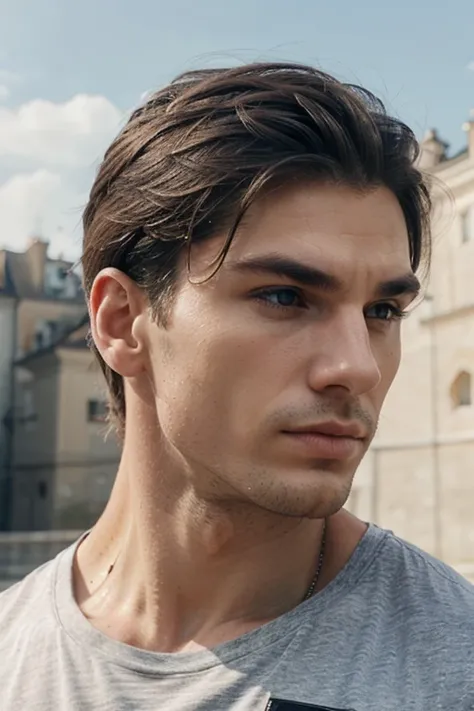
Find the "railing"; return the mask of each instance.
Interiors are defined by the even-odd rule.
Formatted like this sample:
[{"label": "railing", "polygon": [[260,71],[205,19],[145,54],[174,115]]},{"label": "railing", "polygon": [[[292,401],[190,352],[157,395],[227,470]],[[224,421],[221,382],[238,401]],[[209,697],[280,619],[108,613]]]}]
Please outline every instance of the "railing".
[{"label": "railing", "polygon": [[0,590],[4,589],[21,579],[33,570],[54,557],[61,551],[73,543],[81,535],[82,531],[56,530],[54,531],[24,532],[14,532],[0,533]]},{"label": "railing", "polygon": [[[80,537],[82,531],[59,530],[58,531],[24,532],[0,533],[0,592],[21,579],[33,570],[54,557],[62,550],[69,546]],[[474,564],[465,564],[453,565],[457,571],[474,584]]]}]

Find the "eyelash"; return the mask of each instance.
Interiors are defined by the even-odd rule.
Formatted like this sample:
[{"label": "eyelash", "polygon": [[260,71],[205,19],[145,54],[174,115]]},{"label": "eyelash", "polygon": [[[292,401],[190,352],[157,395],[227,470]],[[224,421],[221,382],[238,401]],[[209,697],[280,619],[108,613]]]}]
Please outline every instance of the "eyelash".
[{"label": "eyelash", "polygon": [[[274,287],[258,291],[252,296],[269,307],[285,310],[293,308],[306,308],[302,294],[298,289],[289,287]],[[276,295],[283,292],[291,293],[298,297],[300,304],[288,305],[277,304],[270,301],[269,297]]]},{"label": "eyelash", "polygon": [[[261,290],[253,295],[255,299],[259,300],[268,307],[278,309],[284,311],[288,311],[288,309],[303,308],[307,308],[307,306],[301,292],[297,288],[287,287],[274,287]],[[396,305],[388,302],[380,302],[370,307],[373,308],[379,306],[388,306],[392,312],[392,316],[387,319],[378,319],[375,317],[368,317],[373,319],[387,322],[398,321],[408,317],[409,312],[402,309]],[[291,305],[287,305],[277,304],[270,301],[269,297],[282,292],[293,293],[298,299],[300,303]]]},{"label": "eyelash", "polygon": [[389,322],[402,320],[408,316],[409,312],[403,310],[399,307],[395,305],[388,302],[381,302],[373,306],[388,306],[391,310],[392,314],[391,318],[385,319],[376,319],[374,316],[374,320],[378,320],[389,323]]}]

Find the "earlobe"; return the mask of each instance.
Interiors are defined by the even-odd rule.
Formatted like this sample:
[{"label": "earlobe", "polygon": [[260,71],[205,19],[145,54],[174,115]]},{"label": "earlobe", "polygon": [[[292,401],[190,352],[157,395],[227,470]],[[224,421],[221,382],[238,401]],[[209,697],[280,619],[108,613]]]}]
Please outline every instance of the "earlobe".
[{"label": "earlobe", "polygon": [[89,305],[92,336],[96,346],[104,360],[110,368],[124,377],[134,377],[144,370],[144,344],[141,334],[141,329],[136,327],[146,312],[145,300],[139,286],[125,274],[115,269],[105,269],[97,275],[91,290]]}]

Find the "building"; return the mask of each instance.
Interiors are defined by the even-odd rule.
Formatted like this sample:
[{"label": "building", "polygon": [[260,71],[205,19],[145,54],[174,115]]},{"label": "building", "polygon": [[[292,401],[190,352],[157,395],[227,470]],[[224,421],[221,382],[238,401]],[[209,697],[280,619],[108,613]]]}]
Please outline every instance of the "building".
[{"label": "building", "polygon": [[86,369],[92,364],[92,357],[87,348],[85,338],[87,310],[79,276],[72,271],[72,264],[62,259],[51,259],[48,255],[48,243],[40,239],[33,239],[24,253],[0,250],[0,486],[1,492],[0,529],[23,528],[48,528],[65,524],[55,507],[65,501],[67,485],[64,481],[65,462],[72,465],[69,470],[71,479],[79,477],[79,462],[89,462],[89,452],[95,458],[96,439],[88,440],[80,428],[73,431],[76,440],[72,443],[61,427],[68,422],[74,430],[76,408],[75,393],[82,395],[79,382],[82,376],[85,391],[92,377]]},{"label": "building", "polygon": [[15,350],[16,312],[17,300],[9,284],[3,283],[0,288],[0,530],[4,529],[7,515],[7,504],[9,497],[7,478],[11,456],[12,441],[8,415],[10,414],[14,393],[13,389],[12,366],[15,356]]},{"label": "building", "polygon": [[114,437],[106,438],[106,408],[105,395],[100,386],[101,378],[87,344],[89,323],[87,315],[83,315],[71,329],[15,361],[17,411],[24,413],[15,429],[13,452],[14,469],[12,507],[12,516],[15,530],[82,529],[89,527],[99,516],[109,496],[112,483],[117,470],[119,456],[117,443]]},{"label": "building", "polygon": [[377,436],[356,477],[356,484],[350,503],[351,509],[363,518],[375,521],[444,560],[474,580],[474,416],[473,393],[474,351],[474,120],[465,125],[468,141],[467,148],[454,157],[447,157],[447,146],[433,131],[428,132],[423,142],[419,166],[433,177],[434,221],[434,258],[425,299],[404,324],[404,354],[401,368],[383,411]]}]

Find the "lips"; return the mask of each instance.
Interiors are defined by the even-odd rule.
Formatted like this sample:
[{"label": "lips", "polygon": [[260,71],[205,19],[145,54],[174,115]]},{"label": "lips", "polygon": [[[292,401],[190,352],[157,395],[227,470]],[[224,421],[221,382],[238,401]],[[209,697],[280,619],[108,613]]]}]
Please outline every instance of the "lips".
[{"label": "lips", "polygon": [[331,437],[341,437],[362,440],[366,438],[367,434],[361,426],[357,423],[341,423],[334,421],[321,423],[290,429],[292,430],[285,430],[285,433],[299,435],[297,434],[324,435]]},{"label": "lips", "polygon": [[367,432],[357,423],[343,423],[332,421],[283,431],[283,433],[294,448],[305,456],[314,459],[337,460],[349,460],[360,454],[364,441],[367,437]]}]

